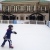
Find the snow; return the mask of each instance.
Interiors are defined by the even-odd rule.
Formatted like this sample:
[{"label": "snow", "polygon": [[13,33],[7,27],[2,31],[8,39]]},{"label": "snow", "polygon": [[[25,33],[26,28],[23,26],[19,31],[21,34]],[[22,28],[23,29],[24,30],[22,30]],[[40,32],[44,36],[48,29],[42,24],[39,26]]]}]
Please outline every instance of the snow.
[{"label": "snow", "polygon": [[[19,34],[16,35],[14,34],[13,33],[11,37],[13,46],[14,46],[14,49],[12,50],[50,50],[50,28],[45,25],[39,25],[35,24],[37,25],[33,24],[16,24],[12,26],[14,26],[13,32],[14,31],[15,31]],[[5,35],[6,31],[6,30],[8,27],[7,28],[8,24],[0,24],[0,46],[2,44],[3,40],[3,36]],[[13,49],[9,49],[8,41],[5,45],[5,47],[3,48],[0,47],[0,50],[11,50]]]}]

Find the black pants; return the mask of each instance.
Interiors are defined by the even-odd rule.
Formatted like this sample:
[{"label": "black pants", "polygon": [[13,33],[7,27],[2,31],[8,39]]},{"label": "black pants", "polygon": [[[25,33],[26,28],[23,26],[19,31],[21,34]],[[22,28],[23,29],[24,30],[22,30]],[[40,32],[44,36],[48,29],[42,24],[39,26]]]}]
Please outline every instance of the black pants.
[{"label": "black pants", "polygon": [[4,40],[2,44],[3,47],[7,41],[9,42],[9,48],[12,44],[12,41],[11,40]]}]

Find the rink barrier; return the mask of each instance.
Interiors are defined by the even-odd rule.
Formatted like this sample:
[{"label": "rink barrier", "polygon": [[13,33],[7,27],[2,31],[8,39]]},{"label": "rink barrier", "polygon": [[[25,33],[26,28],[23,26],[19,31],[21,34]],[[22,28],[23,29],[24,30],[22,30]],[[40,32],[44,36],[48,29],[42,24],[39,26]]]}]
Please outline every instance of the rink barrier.
[{"label": "rink barrier", "polygon": [[47,21],[46,24],[49,28],[50,26],[50,21]]},{"label": "rink barrier", "polygon": [[31,20],[0,20],[0,24],[45,24],[45,21],[41,21]]}]

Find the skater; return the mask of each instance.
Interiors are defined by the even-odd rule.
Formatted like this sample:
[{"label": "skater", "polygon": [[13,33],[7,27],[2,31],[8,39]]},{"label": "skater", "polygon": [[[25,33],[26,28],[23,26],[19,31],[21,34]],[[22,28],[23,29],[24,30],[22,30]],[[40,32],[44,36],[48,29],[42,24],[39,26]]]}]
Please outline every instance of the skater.
[{"label": "skater", "polygon": [[13,25],[9,25],[6,33],[4,37],[2,38],[4,38],[4,42],[2,43],[1,47],[5,47],[4,46],[7,40],[9,43],[9,48],[13,48],[11,39],[11,35],[12,33],[17,34],[15,31],[12,31],[13,27]]}]

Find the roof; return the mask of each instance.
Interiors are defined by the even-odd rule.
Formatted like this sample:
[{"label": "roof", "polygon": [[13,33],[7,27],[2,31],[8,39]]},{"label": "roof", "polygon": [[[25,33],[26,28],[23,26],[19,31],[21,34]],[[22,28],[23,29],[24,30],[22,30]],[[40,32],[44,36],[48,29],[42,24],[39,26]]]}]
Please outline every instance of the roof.
[{"label": "roof", "polygon": [[19,2],[30,1],[38,1],[42,2],[43,1],[47,1],[45,0],[6,0],[1,2]]}]

